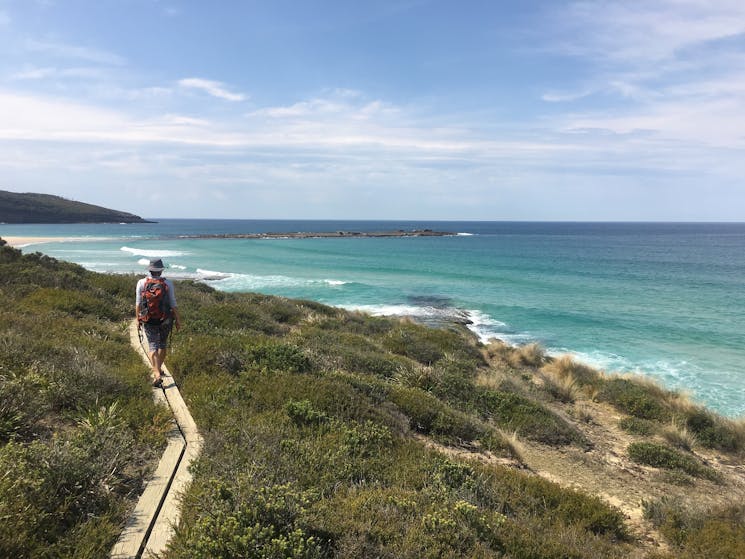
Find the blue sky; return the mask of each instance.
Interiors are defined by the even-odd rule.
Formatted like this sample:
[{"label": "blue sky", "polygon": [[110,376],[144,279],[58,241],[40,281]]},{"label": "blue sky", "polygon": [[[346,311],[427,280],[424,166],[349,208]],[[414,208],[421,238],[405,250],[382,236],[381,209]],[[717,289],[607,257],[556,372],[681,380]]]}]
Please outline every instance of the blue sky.
[{"label": "blue sky", "polygon": [[0,189],[51,193],[152,217],[551,220],[745,220],[745,4],[742,0],[554,1],[338,1],[0,0]]}]

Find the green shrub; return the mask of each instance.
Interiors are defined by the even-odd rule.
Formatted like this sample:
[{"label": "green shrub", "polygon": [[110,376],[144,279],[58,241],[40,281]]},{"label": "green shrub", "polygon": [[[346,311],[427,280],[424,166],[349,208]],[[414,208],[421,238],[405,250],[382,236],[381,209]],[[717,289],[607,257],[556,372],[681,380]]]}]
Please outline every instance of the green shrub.
[{"label": "green shrub", "polygon": [[659,426],[654,422],[636,417],[631,416],[620,420],[618,424],[620,428],[630,434],[644,436],[650,436],[657,432]]},{"label": "green shrub", "polygon": [[695,477],[699,477],[709,479],[713,481],[719,481],[721,477],[716,471],[709,467],[702,464],[693,456],[665,446],[654,443],[644,442],[636,442],[629,445],[627,451],[631,459],[638,463],[658,468],[679,470]]},{"label": "green shrub", "polygon": [[266,341],[266,342],[246,348],[246,356],[247,364],[252,365],[262,370],[287,372],[294,373],[305,373],[310,371],[312,367],[310,359],[297,347],[293,345],[272,341]]},{"label": "green shrub", "polygon": [[486,428],[480,425],[466,414],[453,409],[429,393],[417,388],[395,386],[390,389],[388,397],[409,419],[410,426],[413,430],[438,436],[449,442],[466,441],[472,441],[480,438],[488,432]]},{"label": "green shrub", "polygon": [[109,294],[101,290],[94,294],[78,290],[57,288],[40,288],[27,296],[20,304],[36,313],[43,313],[51,311],[57,311],[77,317],[90,317],[117,320],[124,318],[120,309]]},{"label": "green shrub", "polygon": [[584,445],[588,444],[582,435],[565,421],[538,403],[527,398],[513,393],[495,391],[480,387],[476,392],[478,409],[486,416],[506,430],[511,431],[517,431],[522,437],[552,445],[565,445],[573,443]]},{"label": "green shrub", "polygon": [[675,547],[672,552],[658,555],[661,559],[733,558],[745,557],[745,509],[742,505],[719,509],[697,508],[684,504],[680,499],[664,498],[657,501],[643,502],[644,515],[666,538]]},{"label": "green shrub", "polygon": [[290,399],[285,406],[285,410],[287,414],[294,423],[299,426],[308,425],[318,425],[327,422],[329,418],[325,413],[315,409],[309,400],[296,401]]},{"label": "green shrub", "polygon": [[671,418],[669,411],[659,399],[646,387],[629,379],[621,378],[611,378],[604,383],[597,397],[602,401],[606,401],[612,404],[622,411],[637,418],[660,421],[667,421]]},{"label": "green shrub", "polygon": [[201,494],[202,510],[210,512],[189,520],[178,529],[170,546],[169,558],[207,559],[232,559],[239,557],[262,559],[319,559],[323,556],[322,539],[317,536],[302,522],[301,517],[309,502],[307,495],[288,484],[284,485],[250,488],[233,488],[215,481]]},{"label": "green shrub", "polygon": [[0,443],[17,438],[26,438],[33,434],[37,426],[37,422],[47,413],[49,406],[44,394],[45,388],[45,383],[39,375],[32,373],[22,375],[0,376]]},{"label": "green shrub", "polygon": [[704,446],[728,452],[735,452],[745,449],[745,435],[742,429],[738,429],[732,422],[716,416],[708,411],[700,408],[690,411],[685,418],[685,426],[695,434],[697,441]]},{"label": "green shrub", "polygon": [[386,348],[394,353],[408,357],[426,365],[430,365],[440,360],[448,354],[469,358],[479,363],[483,363],[483,358],[479,351],[467,340],[460,334],[450,330],[430,328],[411,324],[404,324],[389,332],[384,339],[383,343]]}]

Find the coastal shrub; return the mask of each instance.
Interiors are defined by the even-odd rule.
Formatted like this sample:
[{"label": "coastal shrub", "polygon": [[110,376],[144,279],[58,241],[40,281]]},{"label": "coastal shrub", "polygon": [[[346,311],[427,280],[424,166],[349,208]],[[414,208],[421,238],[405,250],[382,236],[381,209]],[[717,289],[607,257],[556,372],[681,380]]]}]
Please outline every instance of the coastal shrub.
[{"label": "coastal shrub", "polygon": [[12,439],[25,439],[33,435],[37,428],[37,422],[47,413],[49,405],[45,396],[45,383],[39,375],[32,372],[21,374],[0,375],[0,443],[6,442]]},{"label": "coastal shrub", "polygon": [[481,413],[504,429],[517,432],[520,436],[546,444],[559,446],[574,443],[584,445],[588,444],[582,435],[565,421],[549,410],[536,402],[520,395],[512,393],[479,388],[477,392],[476,400]]},{"label": "coastal shrub", "polygon": [[470,358],[479,363],[483,363],[483,357],[476,347],[470,343],[459,333],[442,328],[433,328],[412,324],[402,324],[387,334],[383,341],[385,348],[395,353],[408,357],[426,365],[430,365],[441,359],[447,354],[451,354],[459,358]]},{"label": "coastal shrub", "polygon": [[320,319],[315,321],[315,325],[324,330],[339,331],[348,332],[364,336],[372,337],[376,338],[382,336],[396,327],[399,323],[395,319],[384,317],[375,317],[364,313],[353,311],[344,311],[336,309],[334,313],[327,313]]},{"label": "coastal shrub", "polygon": [[264,338],[248,336],[235,336],[227,337],[196,333],[191,333],[176,337],[169,351],[168,366],[175,376],[182,377],[190,373],[202,372],[211,373],[226,372],[232,374],[236,374],[244,369],[249,360],[246,354],[245,344],[252,343],[262,343]]},{"label": "coastal shrub", "polygon": [[410,426],[413,430],[438,436],[449,442],[466,441],[472,441],[481,437],[487,432],[485,428],[472,419],[468,415],[453,409],[431,394],[420,389],[400,386],[392,386],[388,395],[389,399],[409,418]]},{"label": "coastal shrub", "polygon": [[318,425],[327,422],[329,418],[325,413],[314,408],[312,404],[309,400],[303,400],[299,401],[293,400],[289,400],[285,406],[285,410],[287,414],[294,423],[299,426],[308,425]]},{"label": "coastal shrub", "polygon": [[109,295],[103,296],[101,291],[95,295],[76,290],[57,288],[39,288],[25,298],[20,304],[36,313],[42,313],[52,311],[59,311],[77,317],[91,316],[91,317],[115,320],[123,318]]},{"label": "coastal shrub", "polygon": [[719,417],[703,408],[692,409],[685,418],[685,425],[695,436],[698,442],[708,448],[712,448],[728,452],[737,452],[745,449],[745,428],[739,428],[735,422]]},{"label": "coastal shrub", "polygon": [[369,374],[384,378],[392,378],[398,374],[401,370],[406,370],[410,367],[410,363],[404,359],[394,355],[389,355],[374,351],[346,351],[342,356],[341,366],[348,371]]},{"label": "coastal shrub", "polygon": [[720,481],[721,477],[716,470],[702,464],[693,456],[663,445],[647,442],[633,442],[627,449],[628,456],[635,462],[657,468],[680,470],[694,477],[705,478],[714,481]]},{"label": "coastal shrub", "polygon": [[245,352],[247,364],[261,370],[272,371],[281,371],[293,373],[308,373],[312,368],[312,364],[309,358],[305,355],[301,349],[294,345],[279,342],[272,340],[263,341],[265,342],[248,347]]},{"label": "coastal shrub", "polygon": [[597,396],[598,400],[609,402],[620,410],[630,415],[638,418],[659,421],[670,421],[670,412],[660,400],[658,396],[647,387],[630,379],[624,378],[609,378],[602,386]]},{"label": "coastal shrub", "polygon": [[644,515],[665,537],[674,547],[672,551],[655,555],[659,559],[671,559],[675,558],[696,559],[703,557],[722,558],[733,558],[745,557],[745,509],[743,505],[714,509],[689,505],[676,498],[664,497],[660,500],[642,503]]},{"label": "coastal shrub", "polygon": [[[133,489],[124,467],[129,460],[128,451],[132,449],[131,434],[125,430],[110,431],[102,422],[81,429],[65,440],[56,440],[48,444],[38,440],[28,444],[9,443],[0,449],[0,519],[0,557],[23,557],[40,555],[66,537],[70,530],[81,530],[91,517],[116,514],[118,523],[121,513],[117,493],[122,494]],[[102,556],[113,542],[109,538],[113,535],[109,529],[97,553]],[[81,556],[71,553],[70,557]]]},{"label": "coastal shrub", "polygon": [[270,559],[320,559],[323,555],[322,538],[316,535],[302,520],[303,514],[309,504],[308,495],[289,484],[257,487],[232,487],[223,482],[213,481],[199,495],[202,510],[211,512],[193,519],[188,517],[177,530],[169,548],[168,557],[175,559],[232,559],[238,557],[252,557]]},{"label": "coastal shrub", "polygon": [[656,433],[659,427],[658,423],[648,420],[630,416],[621,419],[618,423],[619,427],[626,432],[633,435],[650,436]]}]

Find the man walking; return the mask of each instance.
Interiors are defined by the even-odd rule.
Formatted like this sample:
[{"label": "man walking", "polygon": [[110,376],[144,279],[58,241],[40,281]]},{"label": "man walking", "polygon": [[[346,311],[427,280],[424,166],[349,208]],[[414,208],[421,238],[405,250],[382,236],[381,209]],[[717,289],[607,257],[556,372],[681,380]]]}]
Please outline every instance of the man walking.
[{"label": "man walking", "polygon": [[140,326],[144,328],[149,348],[148,354],[152,368],[152,383],[154,387],[162,387],[162,366],[166,358],[167,342],[173,326],[178,330],[180,326],[180,321],[173,284],[171,280],[162,277],[162,273],[165,268],[162,259],[150,259],[148,270],[150,275],[139,280],[136,287],[136,315]]}]

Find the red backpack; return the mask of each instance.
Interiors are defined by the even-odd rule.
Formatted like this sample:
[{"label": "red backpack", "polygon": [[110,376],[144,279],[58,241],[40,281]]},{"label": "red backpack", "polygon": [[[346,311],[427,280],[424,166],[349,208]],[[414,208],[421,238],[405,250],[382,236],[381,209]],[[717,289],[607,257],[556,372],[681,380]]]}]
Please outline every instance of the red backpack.
[{"label": "red backpack", "polygon": [[168,286],[164,278],[156,277],[147,277],[140,294],[141,296],[140,305],[138,311],[138,322],[154,324],[161,323],[171,317],[170,298],[168,292]]}]

